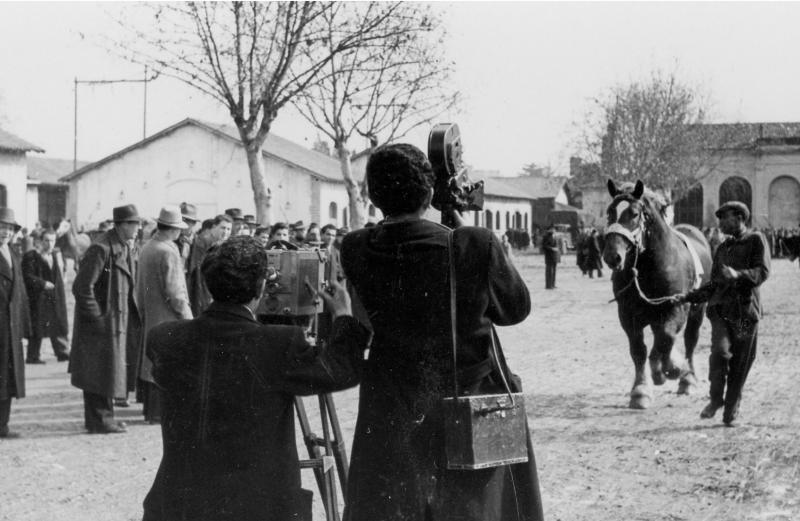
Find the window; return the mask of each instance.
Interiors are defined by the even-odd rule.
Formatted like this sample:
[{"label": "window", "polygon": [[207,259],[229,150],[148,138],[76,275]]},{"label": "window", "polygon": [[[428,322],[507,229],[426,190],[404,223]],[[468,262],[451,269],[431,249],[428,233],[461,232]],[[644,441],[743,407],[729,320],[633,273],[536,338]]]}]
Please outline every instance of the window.
[{"label": "window", "polygon": [[510,212],[506,212],[506,221],[505,225],[506,229],[510,229],[511,228],[510,223]]},{"label": "window", "polygon": [[343,208],[342,217],[342,226],[346,227],[349,226],[348,214],[348,210],[347,208]]},{"label": "window", "polygon": [[499,230],[501,225],[500,220],[500,213],[501,212],[497,211],[495,217],[495,229]]},{"label": "window", "polygon": [[338,218],[338,207],[336,202],[331,202],[329,206],[329,218],[335,220],[339,219]]},{"label": "window", "polygon": [[491,211],[486,209],[485,214],[485,225],[489,230],[493,229],[493,215]]},{"label": "window", "polygon": [[476,211],[474,213],[473,211],[474,217],[474,226],[479,226],[480,224],[480,212]]},{"label": "window", "polygon": [[5,185],[0,184],[0,206],[6,207],[7,205],[7,189]]}]

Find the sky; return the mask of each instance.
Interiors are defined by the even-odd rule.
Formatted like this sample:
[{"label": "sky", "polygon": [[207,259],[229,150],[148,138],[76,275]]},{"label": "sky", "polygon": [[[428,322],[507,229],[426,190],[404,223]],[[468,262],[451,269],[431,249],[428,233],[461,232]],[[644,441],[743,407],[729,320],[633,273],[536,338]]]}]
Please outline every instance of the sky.
[{"label": "sky", "polygon": [[[446,53],[456,64],[453,86],[465,96],[459,110],[440,119],[460,125],[466,162],[477,169],[497,171],[501,175],[515,175],[528,163],[547,165],[565,175],[591,101],[616,85],[647,77],[652,70],[674,71],[682,80],[706,93],[712,101],[710,119],[715,122],[800,121],[800,30],[800,2],[759,3],[634,2],[461,2],[439,3],[448,31]],[[72,158],[74,143],[74,80],[140,79],[145,71],[110,54],[87,35],[115,32],[109,14],[119,9],[119,4],[81,2],[21,3],[0,2],[0,127],[44,148],[48,157]],[[80,160],[96,160],[141,140],[144,126],[142,83],[78,87],[77,155]],[[229,123],[230,116],[216,102],[176,80],[161,77],[148,84],[146,128],[149,135],[190,116],[216,122]],[[287,108],[279,113],[272,132],[310,147],[319,133]],[[405,139],[424,149],[428,129],[422,129]]]}]

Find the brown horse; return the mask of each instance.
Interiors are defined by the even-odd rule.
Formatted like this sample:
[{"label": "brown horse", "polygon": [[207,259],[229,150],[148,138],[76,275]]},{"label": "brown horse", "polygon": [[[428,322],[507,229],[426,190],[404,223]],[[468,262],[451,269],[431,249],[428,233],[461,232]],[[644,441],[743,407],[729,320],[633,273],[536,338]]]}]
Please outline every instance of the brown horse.
[{"label": "brown horse", "polygon": [[[608,190],[613,199],[607,210],[609,225],[606,230],[603,259],[613,271],[612,276],[613,288],[617,303],[619,320],[628,337],[630,352],[635,368],[635,377],[630,396],[629,408],[646,409],[652,401],[652,393],[645,369],[648,352],[644,339],[644,329],[649,326],[653,334],[654,340],[649,359],[653,384],[663,385],[666,379],[680,379],[678,394],[689,394],[696,381],[692,359],[706,305],[677,304],[672,297],[686,293],[699,283],[709,280],[711,268],[711,251],[707,241],[698,228],[687,225],[669,226],[665,219],[666,204],[655,194],[645,190],[641,181],[619,188],[609,179]],[[673,343],[684,326],[685,359],[673,352]]]},{"label": "brown horse", "polygon": [[66,219],[62,219],[58,225],[56,231],[57,238],[56,245],[61,251],[64,259],[72,259],[74,263],[74,268],[77,271],[80,260],[91,244],[91,239],[89,235],[85,233],[78,233],[72,225],[70,221]]}]

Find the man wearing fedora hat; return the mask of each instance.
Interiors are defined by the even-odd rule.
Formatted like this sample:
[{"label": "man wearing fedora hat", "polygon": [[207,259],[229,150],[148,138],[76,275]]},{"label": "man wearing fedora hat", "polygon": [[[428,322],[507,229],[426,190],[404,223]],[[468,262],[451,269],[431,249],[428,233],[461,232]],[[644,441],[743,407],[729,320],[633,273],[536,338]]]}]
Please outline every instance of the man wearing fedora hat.
[{"label": "man wearing fedora hat", "polygon": [[246,228],[244,221],[244,218],[242,210],[238,208],[230,208],[226,209],[224,213],[229,216],[232,220],[232,228],[230,236],[233,237],[240,235],[242,228]]},{"label": "man wearing fedora hat", "polygon": [[253,214],[244,215],[243,222],[244,226],[240,230],[239,235],[253,236],[255,231],[260,225],[256,222],[256,218]]},{"label": "man wearing fedora hat", "polygon": [[191,249],[194,243],[196,236],[196,230],[199,220],[197,216],[197,207],[193,204],[184,202],[180,204],[180,211],[182,216],[183,222],[187,225],[185,229],[181,230],[179,238],[175,241],[181,257],[184,268],[184,272],[188,274],[188,266],[191,253]]},{"label": "man wearing fedora hat", "polygon": [[719,245],[714,255],[710,281],[696,290],[674,298],[679,302],[708,302],[706,313],[711,323],[711,349],[709,360],[710,401],[699,415],[705,419],[712,418],[720,408],[724,407],[723,421],[726,426],[732,426],[737,419],[743,386],[756,355],[758,323],[762,313],[759,287],[769,276],[771,258],[766,239],[760,232],[747,229],[750,213],[748,207],[740,201],[730,201],[721,205],[715,213],[719,221],[720,230],[729,237]]},{"label": "man wearing fedora hat", "polygon": [[[182,261],[175,241],[188,226],[185,222],[181,211],[178,207],[166,206],[161,209],[157,224],[157,231],[144,246],[139,257],[139,265],[136,288],[137,300],[142,309],[143,335],[142,347],[146,344],[149,331],[158,324],[181,319],[191,319],[192,317]],[[161,412],[160,397],[152,375],[152,362],[142,348],[139,355],[138,372],[144,409],[145,420],[152,424],[160,422]]]},{"label": "man wearing fedora hat", "polygon": [[25,397],[25,382],[22,338],[30,335],[30,325],[28,301],[21,266],[21,261],[16,252],[11,249],[9,243],[16,232],[20,229],[20,225],[16,222],[13,210],[5,207],[0,207],[0,438],[17,438],[19,434],[9,430],[11,397],[21,398]]},{"label": "man wearing fedora hat", "polygon": [[86,252],[80,264],[73,286],[75,301],[75,316],[69,369],[73,386],[83,389],[85,426],[90,433],[117,433],[126,431],[124,423],[115,421],[113,403],[114,398],[123,399],[135,389],[137,360],[140,346],[141,319],[134,289],[138,256],[134,243],[141,224],[141,219],[134,204],[113,208],[114,228],[98,236]]}]

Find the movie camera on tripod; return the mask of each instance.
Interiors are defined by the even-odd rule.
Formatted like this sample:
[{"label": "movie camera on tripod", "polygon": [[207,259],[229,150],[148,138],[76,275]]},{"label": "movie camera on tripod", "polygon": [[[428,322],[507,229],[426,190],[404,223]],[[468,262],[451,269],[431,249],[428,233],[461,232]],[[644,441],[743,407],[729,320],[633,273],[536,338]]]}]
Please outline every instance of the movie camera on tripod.
[{"label": "movie camera on tripod", "polygon": [[[265,291],[255,313],[259,321],[266,324],[298,325],[306,329],[308,341],[319,349],[325,349],[330,328],[331,316],[323,308],[322,300],[316,296],[318,291],[327,291],[331,268],[328,253],[318,249],[309,250],[301,249],[288,250],[272,249],[266,251],[268,258],[267,277]],[[338,475],[343,497],[346,493],[348,466],[346,450],[333,399],[331,394],[319,394],[318,399],[321,419],[322,437],[312,432],[302,397],[295,397],[295,407],[309,458],[300,462],[300,467],[313,469],[328,521],[339,521],[339,517],[334,468]]]}]

